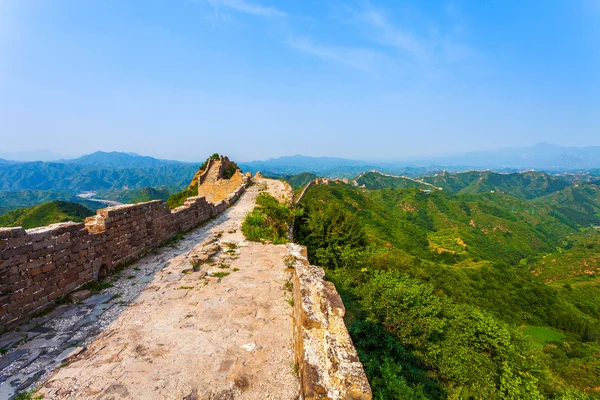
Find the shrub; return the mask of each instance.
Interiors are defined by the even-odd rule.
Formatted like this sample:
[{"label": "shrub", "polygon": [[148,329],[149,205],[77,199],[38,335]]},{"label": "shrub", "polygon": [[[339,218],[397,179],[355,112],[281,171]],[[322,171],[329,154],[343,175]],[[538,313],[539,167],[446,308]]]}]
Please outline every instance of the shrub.
[{"label": "shrub", "polygon": [[166,202],[169,209],[173,209],[178,207],[184,204],[187,198],[197,196],[198,194],[198,186],[193,187],[174,194],[170,195]]},{"label": "shrub", "polygon": [[223,174],[225,179],[230,179],[235,173],[237,169],[237,167],[236,165],[232,163],[224,172]]},{"label": "shrub", "polygon": [[255,209],[247,215],[242,225],[242,231],[248,240],[261,242],[259,241],[269,240],[276,244],[286,243],[288,240],[288,235],[289,227],[294,218],[294,211],[287,205],[281,203],[271,195],[263,192],[257,197]]}]

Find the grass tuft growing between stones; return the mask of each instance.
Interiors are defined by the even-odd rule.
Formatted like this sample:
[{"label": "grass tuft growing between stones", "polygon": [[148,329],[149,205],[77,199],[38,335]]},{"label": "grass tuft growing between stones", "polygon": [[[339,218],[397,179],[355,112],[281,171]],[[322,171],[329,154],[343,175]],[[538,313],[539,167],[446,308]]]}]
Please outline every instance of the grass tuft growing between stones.
[{"label": "grass tuft growing between stones", "polygon": [[112,283],[104,281],[93,281],[85,284],[78,289],[81,290],[90,290],[93,294],[97,294],[103,290],[114,286]]}]

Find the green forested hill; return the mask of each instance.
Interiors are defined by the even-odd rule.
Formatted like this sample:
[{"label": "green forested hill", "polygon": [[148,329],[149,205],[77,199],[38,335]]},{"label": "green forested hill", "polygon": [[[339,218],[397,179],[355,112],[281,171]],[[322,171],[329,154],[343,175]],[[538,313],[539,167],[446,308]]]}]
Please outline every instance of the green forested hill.
[{"label": "green forested hill", "polygon": [[[305,214],[297,219],[295,238],[308,247],[311,262],[326,267],[327,275],[337,286],[347,308],[347,322],[377,398],[483,398],[488,399],[599,398],[599,392],[590,389],[598,386],[600,371],[600,316],[597,272],[576,275],[560,272],[579,260],[583,269],[600,259],[594,251],[599,233],[577,220],[569,217],[583,210],[577,199],[552,178],[522,175],[510,178],[532,184],[518,195],[525,196],[552,191],[562,200],[553,203],[552,197],[531,201],[500,192],[464,193],[477,179],[451,180],[460,193],[451,195],[448,190],[425,193],[418,189],[392,189],[368,190],[344,184],[320,185],[310,189],[301,204]],[[580,186],[590,203],[596,202],[595,189]]]},{"label": "green forested hill", "polygon": [[422,181],[426,182],[441,188],[450,193],[481,193],[494,191],[509,194],[524,199],[531,199],[547,195],[567,188],[570,184],[569,180],[542,172],[531,171],[515,173],[499,173],[488,171],[467,171],[469,172],[456,173],[452,174],[445,172],[432,176],[423,177]]},{"label": "green forested hill", "polygon": [[319,177],[313,173],[305,172],[298,174],[284,177],[285,180],[291,185],[293,189],[297,189],[304,186],[315,179]]},{"label": "green forested hill", "polygon": [[[171,192],[168,188],[159,188],[145,187],[147,188],[122,190],[115,190],[98,192],[95,197],[103,199],[117,201],[123,203],[128,203],[130,204],[155,200],[167,200]],[[173,192],[178,191],[173,189]]]},{"label": "green forested hill", "polygon": [[586,227],[591,225],[596,226],[600,225],[600,187],[596,184],[577,184],[577,183],[564,189],[542,197],[535,199],[535,204],[544,204],[552,206],[553,209],[569,220]]},{"label": "green forested hill", "polygon": [[12,210],[30,207],[51,201],[58,200],[66,201],[80,204],[87,208],[94,210],[102,206],[100,203],[96,203],[82,199],[70,193],[50,191],[26,190],[17,192],[7,191],[0,191],[0,216]]},{"label": "green forested hill", "polygon": [[62,222],[69,222],[67,221],[82,222],[85,218],[94,214],[94,212],[79,204],[62,201],[52,201],[33,207],[14,210],[0,217],[0,227],[13,227],[20,226],[26,229]]},{"label": "green forested hill", "polygon": [[413,188],[432,189],[432,185],[413,179],[407,177],[386,175],[376,171],[370,171],[362,174],[355,178],[354,180],[358,186],[370,189],[397,188]]},{"label": "green forested hill", "polygon": [[199,164],[186,164],[182,163],[168,164],[161,164],[153,167],[131,168],[114,168],[91,165],[85,165],[61,163],[28,162],[8,166],[0,165],[0,190],[9,191],[32,190],[48,190],[75,194],[85,191],[97,191],[102,190],[170,186],[180,187],[187,186],[197,171]]},{"label": "green forested hill", "polygon": [[439,189],[452,194],[473,194],[489,192],[496,192],[508,194],[523,199],[533,199],[551,194],[569,187],[575,179],[572,175],[553,176],[543,172],[536,172],[532,171],[515,173],[500,173],[488,171],[471,171],[455,173],[449,173],[445,171],[441,173],[416,179],[399,176],[386,175],[376,171],[372,171],[361,174],[354,180],[358,186],[363,186],[368,189],[403,188]]}]

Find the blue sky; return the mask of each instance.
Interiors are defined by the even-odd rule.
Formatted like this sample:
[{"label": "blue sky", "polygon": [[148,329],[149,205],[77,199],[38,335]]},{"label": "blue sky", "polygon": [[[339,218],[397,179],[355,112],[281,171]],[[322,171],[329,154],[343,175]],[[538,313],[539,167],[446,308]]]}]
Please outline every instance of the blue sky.
[{"label": "blue sky", "polygon": [[47,150],[68,156],[103,150],[131,151],[166,158],[196,160],[216,151],[243,161],[294,154],[370,159],[408,157],[527,145],[543,141],[570,146],[600,145],[600,0],[405,1],[401,0],[293,1],[249,0],[0,0],[0,151]]}]

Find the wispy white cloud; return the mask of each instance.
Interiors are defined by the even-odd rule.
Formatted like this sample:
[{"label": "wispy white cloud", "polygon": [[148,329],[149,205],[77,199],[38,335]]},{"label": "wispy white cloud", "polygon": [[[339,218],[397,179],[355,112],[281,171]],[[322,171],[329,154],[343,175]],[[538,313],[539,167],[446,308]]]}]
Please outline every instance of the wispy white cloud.
[{"label": "wispy white cloud", "polygon": [[265,18],[282,18],[287,16],[287,13],[272,7],[263,6],[257,3],[253,3],[243,0],[204,0],[212,5],[217,13],[222,8],[242,13]]},{"label": "wispy white cloud", "polygon": [[286,44],[292,48],[310,55],[318,57],[325,60],[332,61],[343,64],[356,69],[372,72],[376,64],[381,57],[379,53],[369,49],[353,48],[335,47],[318,44],[311,39],[303,37],[293,37],[287,40]]},{"label": "wispy white cloud", "polygon": [[[345,7],[345,16],[362,34],[364,38],[372,43],[373,48],[387,55],[390,60],[394,60],[403,71],[412,71],[410,76],[419,77],[428,81],[437,80],[448,74],[453,74],[470,64],[477,56],[477,52],[466,44],[462,43],[460,39],[465,33],[461,23],[462,18],[458,9],[451,3],[445,10],[444,19],[433,22],[422,17],[417,10],[400,10],[400,14],[392,14],[388,11],[374,4],[369,0],[358,0],[354,7]],[[381,51],[381,47],[389,49]]]},{"label": "wispy white cloud", "polygon": [[431,57],[427,41],[418,38],[406,30],[392,24],[385,13],[375,7],[371,3],[366,2],[361,10],[357,14],[358,18],[372,30],[375,40],[384,45],[393,47],[419,60],[425,61]]}]

